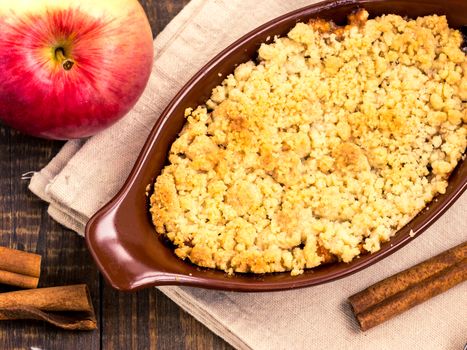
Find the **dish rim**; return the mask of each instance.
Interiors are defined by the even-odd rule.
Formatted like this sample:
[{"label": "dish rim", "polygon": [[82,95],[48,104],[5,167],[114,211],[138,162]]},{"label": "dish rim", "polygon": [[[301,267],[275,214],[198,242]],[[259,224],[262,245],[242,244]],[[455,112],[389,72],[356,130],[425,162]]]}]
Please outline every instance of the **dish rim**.
[{"label": "dish rim", "polygon": [[[387,244],[385,248],[371,254],[360,263],[358,261],[342,269],[338,269],[318,279],[302,279],[295,282],[288,279],[278,282],[259,282],[256,278],[252,278],[251,282],[236,281],[229,277],[224,280],[212,279],[208,277],[203,278],[170,272],[153,270],[153,275],[127,279],[125,275],[120,278],[116,278],[115,273],[109,269],[109,265],[102,256],[98,246],[102,243],[97,237],[99,226],[104,220],[115,219],[117,210],[133,188],[138,178],[151,157],[151,152],[158,142],[158,137],[172,117],[174,111],[180,103],[205,76],[210,74],[213,69],[233,53],[239,51],[251,39],[273,29],[297,16],[303,17],[318,16],[320,12],[339,7],[350,5],[363,7],[369,3],[383,3],[387,0],[327,0],[292,11],[269,21],[249,32],[224,49],[200,69],[177,93],[166,107],[157,120],[148,136],[126,181],[117,194],[90,219],[85,230],[86,243],[99,269],[105,278],[114,288],[124,291],[134,291],[147,287],[167,285],[182,285],[223,290],[250,292],[276,291],[300,288],[326,283],[354,274],[385,258],[403,247],[426,230],[430,226],[456,201],[467,188],[467,177],[462,178],[460,184],[447,193],[439,207],[427,213],[423,210],[417,215],[425,215],[424,219],[413,232],[413,235],[408,234],[411,221],[395,233],[391,238],[406,233],[396,244]],[[453,173],[467,167],[466,160],[461,160]],[[422,4],[423,0],[399,1]],[[188,263],[179,259],[180,265]],[[125,268],[119,271],[125,274]],[[280,274],[288,274],[291,272],[282,272]]]}]

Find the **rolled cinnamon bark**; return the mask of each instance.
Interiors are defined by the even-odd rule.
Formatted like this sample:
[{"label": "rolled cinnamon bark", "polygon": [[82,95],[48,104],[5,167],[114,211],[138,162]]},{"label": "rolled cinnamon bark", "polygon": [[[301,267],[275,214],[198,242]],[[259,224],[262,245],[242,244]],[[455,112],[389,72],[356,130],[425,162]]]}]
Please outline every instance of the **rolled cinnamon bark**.
[{"label": "rolled cinnamon bark", "polygon": [[0,269],[20,274],[25,275],[36,277],[40,277],[40,270],[41,256],[39,255],[14,249],[4,247],[0,247]]},{"label": "rolled cinnamon bark", "polygon": [[396,294],[407,289],[447,268],[452,266],[460,262],[467,257],[467,242],[448,250],[440,254],[421,263],[383,280],[350,297],[349,300],[355,314],[358,314]]},{"label": "rolled cinnamon bark", "polygon": [[0,270],[0,283],[11,285],[23,288],[30,289],[37,288],[38,283],[40,278],[20,274],[7,271]]},{"label": "rolled cinnamon bark", "polygon": [[0,320],[33,319],[46,321],[57,326],[65,329],[86,330],[97,329],[97,324],[88,288],[84,283],[80,285],[76,285],[26,290],[4,293],[0,294]]},{"label": "rolled cinnamon bark", "polygon": [[380,302],[362,312],[357,314],[356,317],[362,330],[364,331],[382,323],[387,320],[443,292],[467,279],[467,259],[464,260],[446,269],[441,271],[434,275]]},{"label": "rolled cinnamon bark", "polygon": [[2,283],[17,286],[24,288],[36,288],[39,281],[41,261],[41,256],[39,255],[9,248],[4,247],[0,247],[0,283]]},{"label": "rolled cinnamon bark", "polygon": [[95,319],[84,314],[80,315],[77,314],[73,315],[55,314],[43,312],[37,309],[25,307],[9,307],[4,309],[0,309],[0,320],[38,320],[47,322],[57,327],[68,330],[93,330],[97,328],[96,321]]}]

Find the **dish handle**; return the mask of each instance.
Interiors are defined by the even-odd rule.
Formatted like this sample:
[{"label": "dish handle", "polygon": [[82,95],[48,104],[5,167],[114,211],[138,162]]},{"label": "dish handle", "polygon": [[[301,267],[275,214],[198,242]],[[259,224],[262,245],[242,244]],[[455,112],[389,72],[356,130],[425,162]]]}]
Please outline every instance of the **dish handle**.
[{"label": "dish handle", "polygon": [[[117,199],[102,209],[91,218],[86,227],[85,237],[88,248],[103,276],[113,288],[122,291],[134,291],[146,287],[166,285],[183,284],[182,275],[173,270],[171,263],[175,256],[163,248],[162,242],[154,237],[154,228],[148,223],[143,220],[129,220],[137,209],[131,206],[126,208],[125,202]],[[154,251],[159,252],[154,257]]]}]

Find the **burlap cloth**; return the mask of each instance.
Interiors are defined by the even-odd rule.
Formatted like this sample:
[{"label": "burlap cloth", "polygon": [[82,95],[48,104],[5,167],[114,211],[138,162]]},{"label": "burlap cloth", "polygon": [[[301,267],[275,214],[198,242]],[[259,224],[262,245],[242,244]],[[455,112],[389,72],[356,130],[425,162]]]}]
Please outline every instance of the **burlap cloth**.
[{"label": "burlap cloth", "polygon": [[[359,331],[346,301],[347,297],[373,283],[466,240],[467,236],[466,210],[467,196],[463,195],[452,208],[427,231],[407,246],[383,261],[363,271],[342,280],[320,286],[285,292],[253,294],[245,294],[176,287],[162,287],[161,291],[213,331],[238,349],[461,349],[467,339],[467,295],[465,285],[461,285],[365,333]],[[144,94],[136,106],[125,118],[109,129],[87,140],[68,142],[55,158],[31,180],[30,189],[50,204],[49,213],[55,220],[81,234],[88,219],[116,193],[126,178],[154,122],[171,99],[190,77],[210,59],[233,41],[259,25],[282,14],[314,2],[309,0],[192,0],[155,40],[155,60],[151,78]]]}]

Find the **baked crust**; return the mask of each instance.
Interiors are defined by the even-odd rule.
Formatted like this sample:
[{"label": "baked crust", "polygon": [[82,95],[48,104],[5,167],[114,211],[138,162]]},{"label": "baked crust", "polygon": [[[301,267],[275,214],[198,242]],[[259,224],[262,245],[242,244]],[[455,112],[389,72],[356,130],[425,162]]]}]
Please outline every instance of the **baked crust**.
[{"label": "baked crust", "polygon": [[322,20],[299,23],[285,37],[275,38],[273,43],[260,45],[257,64],[251,61],[240,65],[215,89],[206,104],[186,111],[187,122],[171,149],[168,164],[155,182],[150,209],[157,233],[166,237],[174,243],[177,255],[198,265],[233,272],[263,273],[289,271],[294,275],[324,263],[339,261],[349,262],[363,252],[374,252],[400,228],[406,224],[438,194],[445,192],[449,175],[465,152],[466,143],[467,59],[461,49],[462,37],[458,31],[450,29],[444,16],[428,16],[410,20],[394,15],[387,15],[370,20],[366,11],[362,10],[349,16],[349,24],[343,28]]}]

